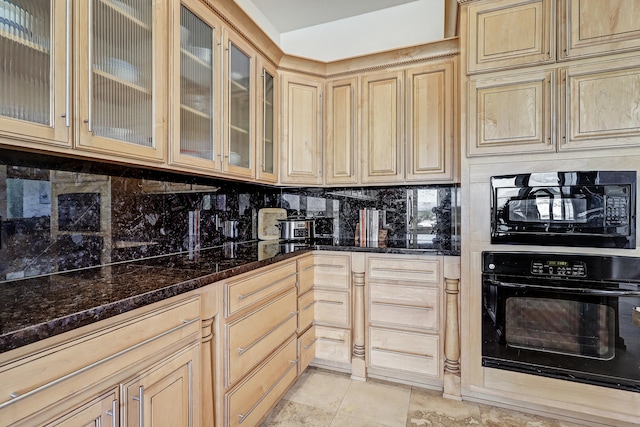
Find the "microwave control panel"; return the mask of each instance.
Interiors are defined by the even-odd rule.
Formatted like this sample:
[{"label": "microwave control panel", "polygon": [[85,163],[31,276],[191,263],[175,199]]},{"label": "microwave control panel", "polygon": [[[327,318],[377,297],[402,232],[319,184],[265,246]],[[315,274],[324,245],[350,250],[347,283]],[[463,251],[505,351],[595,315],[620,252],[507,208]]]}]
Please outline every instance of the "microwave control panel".
[{"label": "microwave control panel", "polygon": [[569,277],[586,277],[586,266],[584,262],[578,261],[550,260],[544,261],[533,261],[531,264],[531,274],[534,275],[554,276]]},{"label": "microwave control panel", "polygon": [[628,197],[624,196],[609,196],[606,198],[605,217],[605,225],[609,226],[628,225]]}]

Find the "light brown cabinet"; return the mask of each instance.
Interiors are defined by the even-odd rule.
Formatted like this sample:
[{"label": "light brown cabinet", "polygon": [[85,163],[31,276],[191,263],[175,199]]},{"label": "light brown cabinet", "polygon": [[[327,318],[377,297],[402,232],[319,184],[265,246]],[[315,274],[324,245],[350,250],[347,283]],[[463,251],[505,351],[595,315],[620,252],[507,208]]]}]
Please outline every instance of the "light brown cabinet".
[{"label": "light brown cabinet", "polygon": [[[201,417],[201,350],[200,301],[197,293],[173,298],[64,335],[50,338],[2,355],[0,371],[3,380],[0,384],[4,398],[0,402],[0,419],[7,425],[25,426],[40,425],[64,426],[69,425],[88,425],[99,422],[109,425],[199,425]],[[167,419],[170,424],[162,424]]]},{"label": "light brown cabinet", "polygon": [[181,4],[177,2],[173,3],[170,12],[172,27],[181,29],[172,33],[172,45],[171,76],[180,76],[170,80],[171,98],[178,101],[170,104],[171,124],[170,164],[190,168],[196,168],[202,172],[221,171],[222,150],[221,137],[221,116],[217,114],[221,91],[222,75],[221,64],[222,52],[220,48],[223,27],[200,1],[189,1]]},{"label": "light brown cabinet", "polygon": [[456,61],[452,59],[431,62],[423,66],[406,69],[407,112],[406,117],[406,149],[407,155],[406,182],[443,181],[452,182],[455,178],[455,165],[457,152],[456,147],[456,117],[457,81]]},{"label": "light brown cabinet", "polygon": [[555,61],[555,2],[551,0],[502,0],[490,2],[479,2],[468,7],[467,34],[467,73],[483,72]]},{"label": "light brown cabinet", "polygon": [[323,183],[322,166],[322,117],[323,113],[322,104],[322,92],[323,84],[322,80],[286,72],[282,74],[282,149],[280,157],[280,182],[284,184],[309,185],[318,185]]},{"label": "light brown cabinet", "polygon": [[554,85],[555,69],[538,69],[515,73],[473,77],[469,80],[467,105],[468,113],[468,152],[469,156],[537,152],[553,152],[556,148],[554,131],[555,111]]},{"label": "light brown cabinet", "polygon": [[396,183],[404,181],[404,80],[403,71],[384,72],[367,75],[362,77],[362,169],[361,182],[366,184],[375,183]]},{"label": "light brown cabinet", "polygon": [[561,106],[562,141],[559,150],[597,149],[636,146],[640,145],[640,116],[637,109],[640,104],[640,91],[633,89],[640,85],[640,57],[627,57],[623,59],[589,63],[582,65],[570,65],[560,70],[562,78],[561,92],[562,108]]},{"label": "light brown cabinet", "polygon": [[271,183],[277,183],[278,179],[279,166],[278,162],[279,148],[279,140],[278,142],[279,129],[278,125],[279,121],[277,115],[279,111],[279,96],[278,75],[275,67],[259,57],[257,63],[258,70],[257,74],[258,78],[257,90],[256,139],[256,156],[258,163],[256,166],[256,180]]},{"label": "light brown cabinet", "polygon": [[53,7],[53,1],[46,1],[39,4],[24,0],[19,0],[11,3],[6,3],[8,13],[11,6],[28,20],[28,28],[21,31],[22,25],[12,25],[11,17],[7,14],[5,24],[0,26],[0,60],[4,65],[0,77],[0,87],[3,95],[0,101],[0,136],[2,143],[18,146],[41,144],[69,148],[72,144],[72,106],[71,102],[72,90],[72,47],[71,28],[74,24],[71,13],[72,4],[68,3],[66,7]]},{"label": "light brown cabinet", "polygon": [[356,103],[359,98],[358,81],[357,77],[327,82],[326,99],[326,126],[325,135],[326,147],[324,151],[324,156],[326,176],[325,181],[327,185],[342,184],[356,184],[359,180],[359,148],[357,142],[359,137],[358,128],[358,117]]},{"label": "light brown cabinet", "polygon": [[168,129],[167,125],[168,103],[167,97],[168,75],[166,68],[168,61],[168,11],[166,2],[138,2],[135,6],[98,0],[75,3],[74,52],[78,53],[74,65],[75,93],[74,114],[77,148],[98,153],[133,159],[161,162],[166,162]]},{"label": "light brown cabinet", "polygon": [[369,376],[396,379],[422,385],[437,386],[441,384],[443,367],[444,312],[442,258],[407,255],[380,255],[368,254],[366,260],[366,281],[368,285],[366,294],[367,330],[366,360]]},{"label": "light brown cabinet", "polygon": [[558,36],[561,44],[560,59],[571,59],[589,56],[598,56],[640,49],[640,22],[637,18],[640,14],[640,3],[634,0],[610,0],[606,1],[592,0],[568,0],[559,2],[561,16]]}]

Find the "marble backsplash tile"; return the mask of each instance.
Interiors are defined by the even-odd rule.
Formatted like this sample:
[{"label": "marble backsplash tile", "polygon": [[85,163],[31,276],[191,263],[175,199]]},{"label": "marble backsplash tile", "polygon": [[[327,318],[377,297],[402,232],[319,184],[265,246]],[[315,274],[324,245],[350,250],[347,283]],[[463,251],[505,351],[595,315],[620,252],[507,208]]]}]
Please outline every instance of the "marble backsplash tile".
[{"label": "marble backsplash tile", "polygon": [[458,192],[456,186],[408,186],[369,188],[281,188],[170,174],[162,172],[3,150],[0,154],[0,282],[77,269],[218,246],[231,240],[244,241],[257,239],[258,210],[265,207],[283,207],[291,215],[297,214],[323,219],[323,230],[338,241],[353,240],[360,208],[374,208],[385,212],[384,228],[388,230],[388,239],[455,251],[459,244],[459,211]]}]

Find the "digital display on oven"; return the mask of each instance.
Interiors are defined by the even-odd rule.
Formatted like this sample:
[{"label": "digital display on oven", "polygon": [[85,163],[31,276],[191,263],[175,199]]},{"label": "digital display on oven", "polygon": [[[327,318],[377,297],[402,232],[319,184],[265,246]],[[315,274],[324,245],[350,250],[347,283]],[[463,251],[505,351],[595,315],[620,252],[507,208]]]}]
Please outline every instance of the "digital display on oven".
[{"label": "digital display on oven", "polygon": [[579,261],[573,262],[562,260],[547,260],[545,261],[533,261],[531,265],[531,273],[534,275],[556,276],[579,277],[586,277],[586,266],[584,263]]}]

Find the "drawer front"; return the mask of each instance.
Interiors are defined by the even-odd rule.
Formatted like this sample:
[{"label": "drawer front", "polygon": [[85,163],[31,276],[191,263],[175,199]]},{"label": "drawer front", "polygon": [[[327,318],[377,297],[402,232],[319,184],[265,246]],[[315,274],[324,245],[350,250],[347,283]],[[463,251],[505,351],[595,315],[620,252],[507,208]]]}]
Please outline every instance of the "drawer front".
[{"label": "drawer front", "polygon": [[438,336],[428,335],[417,333],[394,331],[376,328],[369,328],[370,353],[368,358],[370,366],[412,372],[436,377],[440,377],[439,361],[440,349]]},{"label": "drawer front", "polygon": [[292,338],[271,357],[244,381],[225,395],[225,404],[228,417],[225,421],[225,425],[230,427],[239,426],[255,426],[276,403],[297,377],[296,339]]},{"label": "drawer front", "polygon": [[[142,313],[102,328],[97,328],[88,334],[68,340],[0,366],[0,406],[11,400],[12,413],[18,415],[25,406],[28,414],[34,409],[28,398],[30,392],[37,390],[37,398],[43,407],[78,390],[73,379],[79,376],[91,365],[110,375],[141,362],[146,362],[147,355],[162,351],[184,337],[200,334],[201,328],[199,320],[200,306],[199,296],[195,295],[173,302],[152,310],[139,309]],[[63,377],[71,381],[59,381]],[[20,397],[10,398],[12,393]]]},{"label": "drawer front", "polygon": [[299,367],[298,374],[302,373],[306,369],[310,363],[315,357],[315,344],[317,340],[314,326],[309,329],[303,335],[298,338],[298,345]]},{"label": "drawer front", "polygon": [[263,307],[226,326],[225,331],[226,335],[225,340],[227,351],[225,359],[226,363],[226,385],[228,386],[239,379],[291,336],[296,333],[297,321],[296,305],[297,301],[295,289],[291,290]]},{"label": "drawer front", "polygon": [[371,322],[426,329],[434,331],[439,330],[439,323],[440,292],[438,288],[421,286],[401,286],[370,283],[370,298],[369,317]]},{"label": "drawer front", "polygon": [[330,327],[315,326],[315,331],[317,340],[315,343],[315,358],[320,359],[329,360],[339,362],[350,363],[351,359],[351,335],[350,330],[329,328]]},{"label": "drawer front", "polygon": [[290,262],[282,265],[270,266],[260,270],[260,272],[251,272],[248,277],[226,283],[225,288],[225,316],[228,317],[254,304],[280,292],[289,287],[294,287],[296,283],[297,270],[295,262]]},{"label": "drawer front", "polygon": [[298,280],[298,292],[300,296],[313,288],[314,282],[314,256],[308,256],[297,261],[298,263],[298,273],[299,271]]},{"label": "drawer front", "polygon": [[419,259],[379,257],[369,257],[368,260],[367,270],[369,279],[374,280],[381,280],[394,282],[401,281],[417,281],[423,283],[439,283],[441,280],[440,261],[433,259]]},{"label": "drawer front", "polygon": [[315,323],[350,328],[350,298],[347,292],[338,291],[320,290],[314,290],[315,300],[314,310],[315,312]]},{"label": "drawer front", "polygon": [[314,286],[325,288],[348,289],[350,288],[351,279],[350,255],[321,255],[314,255]]},{"label": "drawer front", "polygon": [[308,291],[308,292],[299,297],[298,298],[298,334],[304,331],[310,326],[311,326],[314,320],[315,304],[315,297],[314,291]]}]

